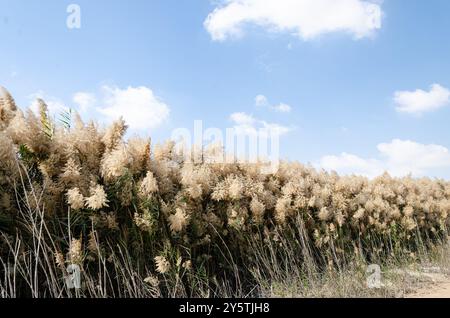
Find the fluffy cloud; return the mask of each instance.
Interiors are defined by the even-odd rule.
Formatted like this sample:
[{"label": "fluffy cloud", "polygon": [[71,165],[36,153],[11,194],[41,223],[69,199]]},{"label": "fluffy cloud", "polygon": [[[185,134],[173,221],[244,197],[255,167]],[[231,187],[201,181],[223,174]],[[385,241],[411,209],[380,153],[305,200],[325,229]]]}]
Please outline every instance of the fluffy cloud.
[{"label": "fluffy cloud", "polygon": [[449,150],[445,147],[438,145],[431,144],[427,145],[422,144],[411,141],[404,141],[396,139],[390,143],[385,143],[378,145],[378,149],[383,157],[387,158],[387,166],[389,171],[393,171],[393,175],[405,175],[409,173],[419,176],[427,175],[427,173],[435,169],[450,167],[450,155]]},{"label": "fluffy cloud", "polygon": [[410,174],[416,177],[427,176],[446,177],[450,177],[449,174],[443,176],[441,173],[450,167],[450,153],[448,149],[442,146],[432,144],[426,145],[411,141],[407,141],[396,139],[391,142],[379,144],[377,148],[379,152],[379,158],[365,159],[352,154],[344,153],[338,156],[324,156],[316,166],[328,170],[332,170],[342,174],[361,174],[370,177],[375,177],[386,171],[395,176],[404,176]]},{"label": "fluffy cloud", "polygon": [[[138,130],[142,130],[153,129],[159,126],[167,120],[170,114],[170,108],[156,96],[151,89],[143,86],[139,87],[130,87],[123,89],[117,87],[103,86],[101,90],[98,94],[94,94],[85,92],[78,92],[73,95],[72,100],[74,104],[74,109],[87,118],[92,119],[97,119],[101,122],[106,123],[116,120],[122,116],[131,129]],[[31,103],[29,108],[38,114],[39,110],[38,98],[44,100],[48,107],[49,113],[54,116],[57,116],[67,109],[63,101],[53,96],[49,96],[42,91],[40,91],[29,96]]]},{"label": "fluffy cloud", "polygon": [[273,109],[279,112],[286,113],[287,113],[291,112],[292,108],[291,106],[283,103],[280,103],[280,104],[273,106]]},{"label": "fluffy cloud", "polygon": [[301,38],[308,40],[323,34],[340,31],[351,33],[357,38],[361,38],[369,36],[376,30],[381,28],[382,9],[378,2],[372,0],[252,0],[222,0],[220,6],[210,13],[204,23],[205,27],[215,41],[223,41],[231,37],[242,37],[245,25],[254,25],[268,29],[272,31],[292,33]]},{"label": "fluffy cloud", "polygon": [[159,126],[168,119],[170,112],[169,107],[158,98],[154,94],[152,90],[146,87],[129,87],[125,89],[121,89],[116,87],[103,86],[103,90],[105,94],[104,101],[105,106],[101,108],[96,108],[99,112],[112,120],[122,117],[132,128],[139,130],[151,129]]},{"label": "fluffy cloud", "polygon": [[108,122],[123,117],[131,129],[140,130],[153,129],[159,126],[168,119],[170,112],[169,107],[156,96],[151,89],[143,86],[137,87],[130,87],[123,89],[117,87],[103,86],[98,98],[92,93],[80,92],[73,95],[73,102],[77,105],[80,112],[91,117],[100,117],[101,122]]},{"label": "fluffy cloud", "polygon": [[233,127],[238,134],[254,135],[264,133],[269,131],[274,134],[278,134],[280,136],[289,133],[292,129],[292,128],[280,125],[275,123],[271,123],[255,118],[251,115],[241,112],[237,113],[234,113],[230,116],[230,120],[236,125]]},{"label": "fluffy cloud", "polygon": [[90,109],[96,104],[96,98],[94,94],[83,92],[79,92],[73,95],[73,102],[77,105],[79,110],[81,113],[85,113]]},{"label": "fluffy cloud", "polygon": [[382,168],[379,161],[375,159],[364,159],[354,155],[346,153],[342,153],[341,155],[337,156],[332,155],[328,156],[324,156],[320,161],[320,163],[315,165],[319,168],[322,168],[329,171],[335,171],[341,174],[353,174],[362,175],[370,177],[374,177],[382,174],[384,170]]},{"label": "fluffy cloud", "polygon": [[291,106],[284,103],[281,103],[277,105],[271,105],[267,97],[263,95],[257,95],[255,98],[255,105],[258,107],[264,108],[263,107],[271,109],[277,112],[288,113],[292,111],[292,107]]},{"label": "fluffy cloud", "polygon": [[267,97],[263,95],[257,95],[255,98],[255,105],[258,107],[264,107],[269,105],[269,103]]},{"label": "fluffy cloud", "polygon": [[438,84],[433,84],[428,92],[423,90],[419,89],[415,91],[399,91],[395,93],[394,100],[397,106],[397,111],[412,114],[419,115],[423,113],[436,110],[449,104],[450,102],[450,90]]},{"label": "fluffy cloud", "polygon": [[235,124],[240,125],[254,125],[257,121],[253,116],[242,112],[238,112],[240,113],[233,113],[230,117],[230,118]]},{"label": "fluffy cloud", "polygon": [[29,107],[35,114],[39,114],[39,106],[38,99],[42,99],[46,104],[48,108],[50,115],[55,116],[68,109],[61,100],[55,97],[47,95],[44,91],[39,91],[35,93],[30,95],[29,98],[31,101]]}]

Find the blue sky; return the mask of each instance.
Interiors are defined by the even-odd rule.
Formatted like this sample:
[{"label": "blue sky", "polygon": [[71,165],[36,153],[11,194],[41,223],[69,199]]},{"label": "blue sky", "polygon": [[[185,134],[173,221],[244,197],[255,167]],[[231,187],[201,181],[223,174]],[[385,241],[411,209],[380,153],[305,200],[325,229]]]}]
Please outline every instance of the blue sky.
[{"label": "blue sky", "polygon": [[[151,135],[156,142],[169,138],[173,129],[180,127],[192,128],[194,120],[201,119],[206,127],[226,128],[241,124],[244,115],[248,125],[272,125],[286,129],[281,138],[281,157],[345,173],[360,173],[372,176],[387,170],[396,176],[411,172],[415,175],[450,178],[450,137],[448,124],[450,117],[450,2],[446,0],[396,0],[374,1],[350,0],[223,0],[141,0],[127,1],[85,0],[59,1],[0,0],[0,84],[8,89],[22,107],[29,107],[34,97],[40,96],[56,108],[62,105],[79,110],[84,117],[106,122],[123,111],[136,124],[132,132]],[[65,23],[69,15],[66,10],[71,2],[79,5],[81,12],[81,29],[69,29]],[[255,97],[265,96],[265,102],[255,106]],[[280,111],[279,104],[289,105],[289,110]],[[135,107],[126,106],[127,98],[135,102]],[[232,114],[241,114],[241,122],[234,120]]]}]

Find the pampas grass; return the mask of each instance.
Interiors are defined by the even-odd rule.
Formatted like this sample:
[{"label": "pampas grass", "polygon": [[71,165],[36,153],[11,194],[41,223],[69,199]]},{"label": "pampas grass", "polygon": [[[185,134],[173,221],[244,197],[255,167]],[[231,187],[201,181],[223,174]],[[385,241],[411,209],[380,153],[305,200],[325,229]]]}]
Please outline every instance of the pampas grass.
[{"label": "pampas grass", "polygon": [[[447,239],[450,208],[450,183],[444,180],[424,178],[394,178],[386,174],[372,180],[357,176],[340,176],[311,168],[295,162],[282,162],[278,171],[269,175],[261,172],[263,165],[190,160],[169,142],[151,147],[150,140],[137,138],[125,140],[126,124],[122,119],[103,130],[94,122],[84,123],[79,116],[65,117],[62,124],[51,120],[44,102],[40,103],[40,116],[19,110],[8,92],[3,91],[0,101],[0,275],[0,292],[3,297],[174,297],[255,296],[268,294],[264,288],[294,275],[297,281],[317,282],[329,270],[341,272],[356,264],[379,263],[432,249]],[[75,294],[64,285],[68,264],[77,264],[82,268],[83,288]]]}]

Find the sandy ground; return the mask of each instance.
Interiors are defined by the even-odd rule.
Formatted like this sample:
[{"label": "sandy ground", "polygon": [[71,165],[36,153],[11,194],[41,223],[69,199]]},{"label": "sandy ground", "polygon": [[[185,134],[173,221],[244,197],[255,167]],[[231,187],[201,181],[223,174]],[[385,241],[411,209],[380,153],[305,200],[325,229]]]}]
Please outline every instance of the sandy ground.
[{"label": "sandy ground", "polygon": [[436,283],[432,285],[422,289],[420,289],[416,292],[410,295],[408,298],[450,298],[450,279],[446,279],[446,280],[439,282]]}]

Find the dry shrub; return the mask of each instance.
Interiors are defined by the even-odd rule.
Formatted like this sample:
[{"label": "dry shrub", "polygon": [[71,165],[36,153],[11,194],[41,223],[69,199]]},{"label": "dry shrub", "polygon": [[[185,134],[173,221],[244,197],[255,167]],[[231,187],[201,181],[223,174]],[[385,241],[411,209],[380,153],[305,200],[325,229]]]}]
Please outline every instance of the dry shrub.
[{"label": "dry shrub", "polygon": [[[88,273],[94,273],[89,282],[110,280],[107,269],[142,278],[140,283],[127,281],[100,285],[105,289],[93,294],[123,296],[121,283],[133,291],[146,285],[155,295],[215,296],[215,288],[222,288],[246,295],[255,280],[254,270],[258,267],[258,275],[273,279],[270,269],[273,264],[288,271],[290,267],[323,269],[342,266],[352,260],[379,261],[388,256],[403,255],[432,246],[446,236],[450,210],[450,182],[436,179],[392,178],[387,173],[373,180],[357,176],[343,176],[314,169],[296,162],[282,162],[279,170],[271,175],[260,173],[261,165],[190,161],[169,142],[151,148],[149,140],[137,138],[125,139],[126,125],[122,119],[102,130],[94,122],[83,123],[78,115],[61,125],[50,120],[45,103],[41,101],[40,117],[30,112],[23,114],[16,106],[11,96],[3,91],[0,103],[0,229],[7,240],[0,245],[0,256],[5,264],[11,260],[13,248],[6,241],[19,243],[31,249],[38,233],[52,256],[57,255],[59,267],[71,261],[61,256],[68,252]],[[32,226],[24,227],[24,218],[35,215],[40,212],[48,233],[44,235]],[[126,295],[146,297],[150,294],[134,292]],[[32,295],[42,295],[34,286]]]}]

